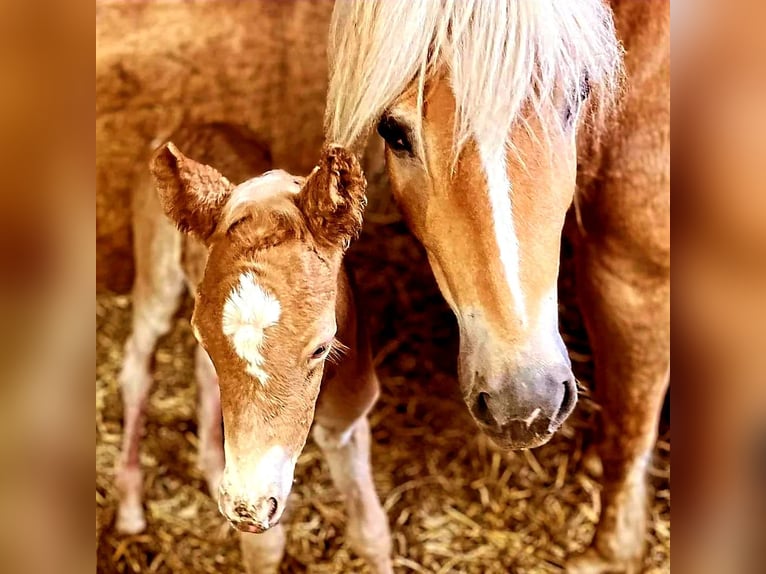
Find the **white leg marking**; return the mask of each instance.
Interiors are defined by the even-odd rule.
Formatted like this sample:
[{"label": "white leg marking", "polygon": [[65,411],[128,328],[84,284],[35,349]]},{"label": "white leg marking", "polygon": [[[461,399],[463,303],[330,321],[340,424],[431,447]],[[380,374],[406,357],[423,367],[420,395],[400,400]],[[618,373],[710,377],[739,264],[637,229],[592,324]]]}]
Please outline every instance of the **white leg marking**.
[{"label": "white leg marking", "polygon": [[[125,354],[119,379],[123,399],[124,417],[122,448],[116,471],[115,479],[119,492],[119,500],[116,524],[117,530],[123,533],[134,534],[143,531],[146,525],[142,502],[142,491],[143,479],[139,458],[139,445],[144,425],[143,416],[153,379],[150,365],[158,339],[171,329],[173,315],[178,305],[180,295],[183,289],[183,278],[178,264],[180,256],[169,248],[164,251],[168,259],[163,271],[165,275],[160,288],[149,292],[139,289],[134,290],[133,330],[125,346]],[[136,274],[158,274],[157,262],[151,261],[152,268],[139,267]]]}]

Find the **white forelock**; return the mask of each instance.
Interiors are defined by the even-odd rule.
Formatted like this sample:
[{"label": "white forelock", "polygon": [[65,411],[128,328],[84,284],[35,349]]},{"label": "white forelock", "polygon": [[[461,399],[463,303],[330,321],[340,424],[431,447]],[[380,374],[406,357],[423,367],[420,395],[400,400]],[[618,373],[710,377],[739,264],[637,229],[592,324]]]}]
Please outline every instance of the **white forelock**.
[{"label": "white forelock", "polygon": [[329,52],[331,69],[325,120],[327,137],[340,145],[353,146],[389,106],[416,80],[418,91],[418,104],[422,105],[425,83],[430,74],[448,68],[457,107],[455,126],[455,154],[473,136],[486,149],[500,150],[507,145],[512,126],[525,106],[529,106],[551,122],[547,129],[558,128],[555,115],[543,113],[554,99],[566,99],[575,106],[584,76],[588,77],[593,103],[608,108],[618,90],[621,77],[622,48],[616,38],[610,8],[599,0],[337,0],[331,22]]}]

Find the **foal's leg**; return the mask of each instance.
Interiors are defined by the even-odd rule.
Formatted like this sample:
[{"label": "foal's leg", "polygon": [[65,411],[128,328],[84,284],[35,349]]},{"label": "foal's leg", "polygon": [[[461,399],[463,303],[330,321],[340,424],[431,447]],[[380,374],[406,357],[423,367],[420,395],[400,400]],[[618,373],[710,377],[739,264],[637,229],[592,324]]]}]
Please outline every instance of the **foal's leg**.
[{"label": "foal's leg", "polygon": [[124,416],[122,449],[116,472],[116,481],[119,492],[119,500],[116,524],[118,531],[125,533],[139,533],[145,528],[145,520],[142,504],[142,475],[139,464],[139,442],[143,427],[143,414],[152,381],[151,364],[158,339],[169,331],[184,285],[184,280],[180,260],[180,234],[164,219],[157,221],[136,221],[136,277],[133,295],[133,328],[125,346],[122,372],[119,377],[123,400]]},{"label": "foal's leg", "polygon": [[222,424],[222,418],[218,380],[213,364],[206,352],[201,346],[197,345],[195,360],[195,366],[199,397],[198,418],[199,447],[198,452],[198,466],[207,481],[209,492],[212,497],[217,499],[220,482],[224,467]]},{"label": "foal's leg", "polygon": [[363,376],[349,372],[341,372],[323,387],[318,405],[313,434],[327,461],[333,481],[345,500],[348,523],[346,530],[346,539],[353,550],[366,560],[373,572],[381,574],[393,572],[391,561],[391,534],[388,527],[388,519],[375,490],[370,463],[370,425],[367,419],[367,412],[378,396],[378,381],[372,369],[371,362],[362,357],[362,363],[370,370]]},{"label": "foal's leg", "polygon": [[367,561],[372,571],[376,573],[393,573],[391,559],[391,542],[387,517],[381,505],[374,485],[370,464],[370,432],[369,423],[366,416],[360,416],[349,428],[336,428],[319,424],[314,428],[313,437],[322,450],[328,463],[333,481],[344,498],[348,517],[346,536],[351,547]]},{"label": "foal's leg", "polygon": [[245,569],[248,574],[275,574],[279,571],[279,567],[283,557],[286,540],[283,524],[277,524],[265,532],[258,534],[240,533],[240,545]]}]

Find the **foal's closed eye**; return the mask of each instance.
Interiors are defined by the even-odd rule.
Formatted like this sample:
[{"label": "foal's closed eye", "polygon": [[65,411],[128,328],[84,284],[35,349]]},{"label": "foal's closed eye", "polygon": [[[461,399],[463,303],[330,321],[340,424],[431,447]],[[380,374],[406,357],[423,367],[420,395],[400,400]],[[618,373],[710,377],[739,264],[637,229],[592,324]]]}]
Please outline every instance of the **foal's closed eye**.
[{"label": "foal's closed eye", "polygon": [[321,345],[315,349],[311,356],[312,359],[319,359],[323,357],[328,351],[330,346],[329,344],[325,344]]},{"label": "foal's closed eye", "polygon": [[330,341],[319,345],[314,351],[311,356],[311,360],[326,359],[333,363],[338,363],[343,356],[349,349],[348,347],[335,338]]}]

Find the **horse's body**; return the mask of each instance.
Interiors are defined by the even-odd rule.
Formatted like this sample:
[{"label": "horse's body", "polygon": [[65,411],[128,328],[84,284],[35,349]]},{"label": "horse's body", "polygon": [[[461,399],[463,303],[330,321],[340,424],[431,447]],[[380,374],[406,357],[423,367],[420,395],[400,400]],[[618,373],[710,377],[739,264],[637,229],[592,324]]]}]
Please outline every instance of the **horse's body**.
[{"label": "horse's body", "polygon": [[[620,90],[600,76],[615,62],[598,62],[600,48],[613,60],[614,45],[599,16],[584,22],[574,17],[599,15],[595,2],[455,2],[466,14],[449,30],[438,13],[454,3],[433,3],[427,24],[404,17],[388,30],[391,42],[417,46],[421,56],[395,70],[396,83],[383,100],[367,106],[361,122],[342,117],[335,107],[351,105],[349,93],[374,93],[339,77],[331,85],[328,138],[350,144],[385,113],[392,120],[380,126],[390,141],[387,158],[395,196],[417,238],[424,244],[441,290],[457,315],[461,331],[460,379],[467,402],[482,429],[506,446],[530,446],[546,440],[571,411],[573,400],[568,361],[557,333],[555,295],[560,235],[566,210],[574,198],[578,222],[572,229],[577,247],[578,285],[596,365],[596,396],[603,407],[604,438],[599,451],[604,462],[603,514],[592,549],[570,565],[583,571],[632,570],[642,552],[645,524],[645,471],[654,440],[659,407],[667,384],[669,359],[669,4],[663,1],[615,2],[611,5],[617,36],[625,47],[625,88],[621,104],[607,130],[578,130],[576,151],[572,132],[550,123],[553,116],[588,121],[577,100],[588,90],[572,89],[579,70],[567,71],[567,62],[585,64],[596,100],[607,100]],[[125,203],[149,140],[169,133],[187,118],[246,122],[268,146],[274,163],[304,173],[322,139],[320,120],[326,87],[325,34],[332,5],[318,2],[103,7],[98,17],[97,96],[99,285],[130,259],[129,213],[113,206]],[[529,41],[544,52],[557,34],[577,42],[561,44],[560,57],[545,53],[556,66],[538,80],[553,89],[530,108],[523,108],[530,81],[518,93],[505,87],[524,78],[482,78],[481,66],[464,81],[458,104],[478,99],[488,104],[486,120],[455,125],[456,103],[450,70],[437,59],[422,86],[412,82],[429,56],[433,33],[453,33],[471,24],[470,8],[486,9],[486,21],[513,26],[512,42],[502,42],[490,33],[466,61],[508,62],[507,71],[528,63],[516,44]],[[392,63],[392,49],[356,67],[361,75]],[[345,37],[348,44],[385,39],[361,29]],[[488,143],[511,141],[513,155],[501,158],[502,145],[475,145],[476,129]],[[525,27],[537,8],[549,10],[556,18],[540,18],[538,28]],[[402,14],[421,3],[387,3]],[[425,171],[411,160],[424,150],[428,157]],[[510,6],[502,19],[490,10]],[[575,152],[580,184],[575,196]],[[111,286],[124,288],[129,273]],[[513,121],[521,112],[527,125]],[[336,28],[336,48],[342,31]],[[568,82],[554,81],[562,73]]]},{"label": "horse's body", "polygon": [[268,149],[275,165],[300,174],[312,168],[323,140],[322,121],[327,84],[326,39],[332,3],[300,0],[272,2],[218,2],[170,3],[150,1],[97,5],[96,19],[97,49],[96,57],[97,229],[97,288],[124,292],[129,289],[133,277],[130,202],[136,181],[145,168],[152,140],[163,140],[187,122],[225,122],[248,125]]},{"label": "horse's body", "polygon": [[[391,573],[389,526],[374,489],[369,460],[370,433],[366,415],[378,396],[378,386],[363,320],[357,311],[352,283],[340,260],[349,240],[360,230],[365,184],[358,165],[346,151],[332,151],[307,181],[279,171],[255,177],[272,166],[270,156],[252,132],[243,127],[220,123],[184,126],[170,137],[190,155],[224,170],[235,181],[245,182],[236,189],[214,169],[183,156],[167,143],[151,161],[160,196],[147,172],[135,191],[134,229],[137,277],[133,291],[133,329],[125,347],[124,365],[120,377],[125,413],[122,451],[116,476],[121,493],[116,528],[125,533],[138,533],[146,527],[142,505],[142,476],[138,456],[143,413],[152,382],[151,361],[158,339],[169,331],[184,286],[195,296],[193,326],[198,342],[195,371],[199,392],[199,465],[222,513],[240,530],[243,557],[249,573],[276,572],[282,557],[285,539],[280,521],[291,486],[294,466],[314,420],[314,437],[327,459],[333,479],[347,501],[349,542],[377,573]],[[300,369],[306,351],[295,344],[317,333],[309,342],[308,372]],[[339,345],[335,363],[324,364],[334,345]],[[348,193],[349,205],[344,204],[341,193]]]},{"label": "horse's body", "polygon": [[626,87],[621,109],[611,129],[604,133],[597,149],[581,154],[581,186],[576,199],[582,225],[574,230],[578,269],[577,280],[582,312],[594,354],[596,399],[602,408],[601,442],[598,446],[603,468],[602,514],[592,549],[572,564],[584,572],[601,572],[616,564],[628,571],[638,571],[647,527],[646,474],[656,436],[659,415],[669,382],[670,356],[670,25],[669,1],[636,2],[613,2],[617,30],[625,48]]},{"label": "horse's body", "polygon": [[[612,13],[598,1],[554,2],[532,1],[400,3],[338,0],[330,35],[331,74],[326,125],[329,139],[349,146],[375,126],[387,143],[386,158],[394,195],[414,235],[423,243],[441,291],[457,316],[461,339],[458,373],[464,397],[479,426],[499,444],[516,449],[544,443],[572,410],[571,377],[557,328],[556,290],[560,241],[566,209],[574,201],[578,223],[573,226],[582,309],[594,353],[596,398],[602,407],[603,436],[599,448],[604,470],[603,510],[592,548],[569,563],[569,570],[587,572],[636,571],[642,556],[646,523],[646,474],[669,373],[669,2],[613,2]],[[625,48],[625,91],[620,90],[622,66],[617,36]],[[576,162],[579,167],[579,186],[575,195]]]}]

